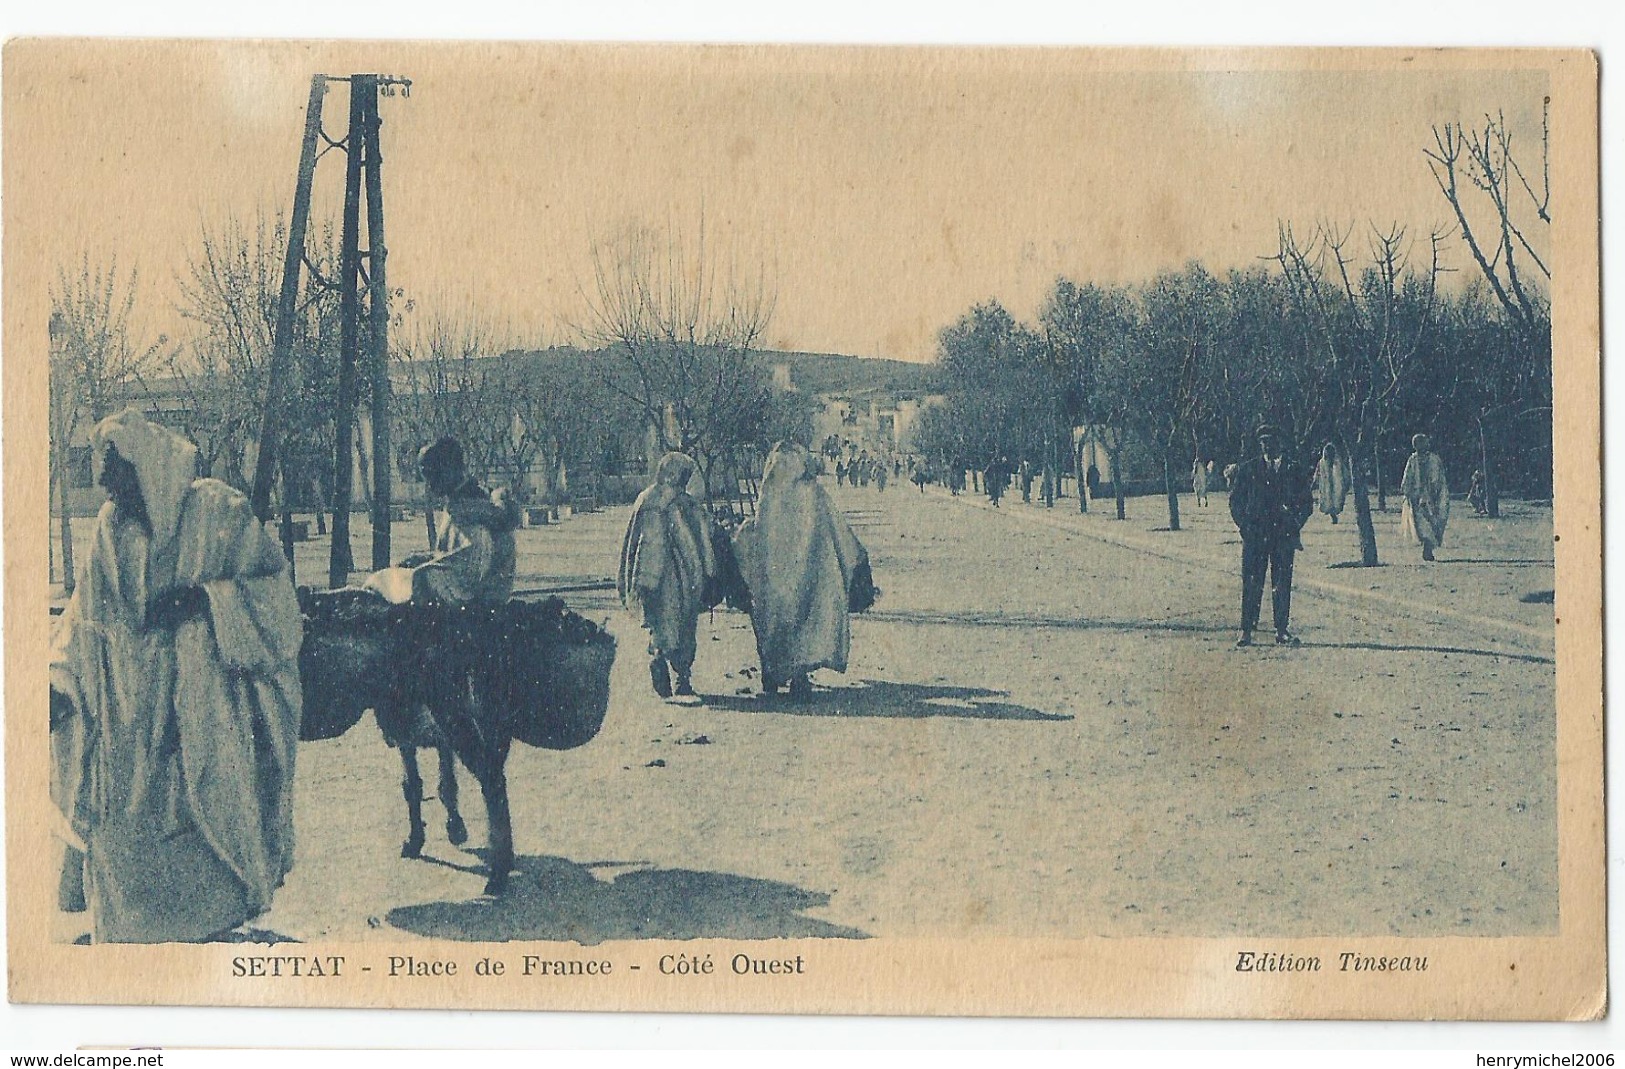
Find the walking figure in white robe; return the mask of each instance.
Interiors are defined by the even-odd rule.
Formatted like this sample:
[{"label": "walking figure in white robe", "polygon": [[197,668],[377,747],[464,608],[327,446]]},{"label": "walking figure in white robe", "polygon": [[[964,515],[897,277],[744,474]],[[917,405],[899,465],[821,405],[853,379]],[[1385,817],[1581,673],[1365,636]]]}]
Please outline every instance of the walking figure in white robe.
[{"label": "walking figure in white robe", "polygon": [[1347,498],[1349,480],[1347,466],[1336,443],[1328,441],[1324,447],[1314,475],[1317,506],[1321,512],[1329,516],[1331,523],[1337,524]]},{"label": "walking figure in white robe", "polygon": [[618,587],[623,602],[650,634],[651,682],[656,694],[677,704],[696,705],[702,701],[691,686],[698,618],[705,610],[706,585],[718,575],[718,564],[711,540],[711,523],[702,505],[685,491],[696,469],[695,461],[680,452],[666,453],[657,466],[655,482],[637,498],[623,541]]},{"label": "walking figure in white robe", "polygon": [[1442,544],[1449,513],[1449,493],[1441,458],[1431,451],[1431,442],[1426,434],[1418,434],[1412,438],[1413,452],[1403,472],[1401,487],[1404,498],[1401,528],[1407,539],[1421,545],[1423,561],[1435,561],[1435,548]]},{"label": "walking figure in white robe", "polygon": [[766,463],[756,514],[742,525],[735,541],[742,571],[752,597],[751,615],[761,665],[763,692],[769,694],[788,683],[793,696],[809,691],[808,673],[823,666],[845,672],[850,648],[850,612],[853,577],[868,565],[866,552],[816,479],[816,467],[808,451],[793,442],[776,444]]},{"label": "walking figure in white robe", "polygon": [[292,788],[301,711],[298,653],[302,639],[301,616],[285,558],[237,490],[215,479],[195,479],[197,450],[186,440],[131,410],[100,422],[92,432],[93,455],[110,498],[97,518],[91,551],[72,598],[54,632],[50,668],[53,768],[52,794],[69,840],[62,887],[66,906],[88,905],[95,942],[198,942],[221,936],[265,911],[293,862]]}]

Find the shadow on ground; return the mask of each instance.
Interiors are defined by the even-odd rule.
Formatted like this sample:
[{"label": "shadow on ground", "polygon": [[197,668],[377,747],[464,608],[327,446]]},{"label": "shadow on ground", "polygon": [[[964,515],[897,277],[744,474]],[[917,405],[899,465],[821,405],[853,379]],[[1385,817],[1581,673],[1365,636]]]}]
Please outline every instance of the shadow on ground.
[{"label": "shadow on ground", "polygon": [[[1459,558],[1440,556],[1435,562],[1428,562],[1430,571],[1440,570],[1447,565],[1485,565],[1523,567],[1553,567],[1553,561],[1549,559],[1533,558]],[[1328,564],[1327,569],[1358,569],[1387,567],[1386,563],[1368,566],[1361,561],[1345,561]],[[1400,563],[1423,564],[1419,557],[1414,561],[1405,561]]]},{"label": "shadow on ground", "polygon": [[711,709],[723,711],[806,716],[906,718],[950,717],[974,719],[1036,721],[1071,721],[1073,716],[1049,713],[997,699],[1008,698],[1007,692],[945,685],[927,685],[865,680],[855,686],[817,688],[809,695],[794,697],[786,695],[707,696],[707,704]]},{"label": "shadow on ground", "polygon": [[1034,628],[1089,631],[1220,632],[1231,630],[1230,626],[1186,620],[1115,620],[1102,618],[1049,616],[995,612],[961,611],[939,612],[912,610],[869,610],[861,619],[892,623],[996,628],[1021,630]]},{"label": "shadow on ground", "polygon": [[1451,654],[1484,657],[1519,661],[1534,664],[1554,665],[1555,661],[1550,657],[1532,654],[1496,650],[1441,646],[1387,644],[1363,642],[1318,642],[1306,640],[1302,643],[1302,649],[1337,649],[1385,652],[1397,652]]},{"label": "shadow on ground", "polygon": [[828,905],[829,895],[778,882],[725,873],[641,867],[606,880],[594,876],[593,869],[622,867],[622,862],[575,863],[558,857],[520,856],[506,894],[500,897],[397,907],[386,915],[390,926],[430,938],[477,942],[521,940],[572,941],[587,945],[626,939],[775,938],[868,938],[864,932],[803,916],[804,911]]}]

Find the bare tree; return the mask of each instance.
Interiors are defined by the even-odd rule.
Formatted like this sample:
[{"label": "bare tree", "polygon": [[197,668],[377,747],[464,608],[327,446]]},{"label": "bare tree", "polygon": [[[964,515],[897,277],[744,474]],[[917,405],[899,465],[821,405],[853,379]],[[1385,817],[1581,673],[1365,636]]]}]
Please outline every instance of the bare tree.
[{"label": "bare tree", "polygon": [[1519,386],[1540,380],[1542,366],[1549,386],[1551,312],[1549,290],[1551,271],[1540,250],[1549,248],[1550,206],[1549,97],[1543,100],[1538,188],[1520,163],[1504,113],[1485,115],[1481,128],[1453,122],[1433,127],[1434,149],[1424,149],[1434,180],[1455,215],[1457,227],[1482,276],[1519,340],[1499,366],[1474,369],[1472,386],[1478,386],[1476,409],[1486,508],[1490,516],[1499,516],[1499,492],[1493,442],[1515,421],[1533,413],[1550,412],[1551,397],[1532,397]]},{"label": "bare tree", "polygon": [[1314,415],[1308,422],[1314,433],[1336,439],[1352,463],[1352,483],[1363,566],[1377,566],[1379,560],[1363,458],[1370,458],[1371,473],[1380,479],[1380,457],[1376,448],[1398,398],[1422,367],[1437,324],[1441,248],[1447,233],[1436,229],[1428,235],[1426,266],[1412,265],[1413,244],[1403,226],[1369,227],[1366,262],[1362,270],[1350,246],[1354,227],[1339,228],[1322,222],[1307,240],[1299,239],[1289,224],[1279,226],[1276,260],[1292,292],[1294,314],[1311,348],[1301,357],[1309,371],[1301,380],[1309,392],[1301,401]]},{"label": "bare tree", "polygon": [[[1516,327],[1530,337],[1549,335],[1550,306],[1544,287],[1552,273],[1526,231],[1550,226],[1549,131],[1549,97],[1543,102],[1540,189],[1538,193],[1521,166],[1513,149],[1513,136],[1502,113],[1485,117],[1482,129],[1451,122],[1433,128],[1435,149],[1423,151],[1439,189],[1455,213],[1458,230],[1494,294]],[[1468,201],[1468,189],[1461,184],[1463,179],[1487,201],[1491,212],[1490,234],[1474,229],[1471,217],[1478,213]],[[1547,234],[1542,230],[1535,238],[1544,246]]]},{"label": "bare tree", "polygon": [[[442,437],[454,437],[462,447],[471,472],[481,478],[509,471],[516,434],[521,437],[520,460],[535,449],[515,420],[524,401],[516,395],[517,382],[509,364],[516,347],[507,343],[508,331],[470,308],[454,312],[440,307],[419,315],[415,303],[407,302],[404,329],[397,331],[394,351],[400,374],[393,397],[399,414],[395,463],[415,477],[416,451]],[[433,511],[425,510],[425,525],[431,546],[435,539]]]},{"label": "bare tree", "polygon": [[260,215],[248,227],[232,216],[219,225],[203,224],[182,272],[177,277],[179,313],[192,328],[184,346],[170,357],[169,371],[187,401],[187,429],[212,469],[223,461],[225,478],[242,487],[244,448],[257,426],[266,393],[265,370],[269,357],[280,269],[280,246],[286,241],[282,228]]},{"label": "bare tree", "polygon": [[167,338],[161,335],[154,343],[145,343],[134,317],[139,281],[138,271],[120,272],[116,257],[94,264],[87,252],[76,268],[59,267],[56,284],[51,288],[51,339],[49,377],[50,476],[58,490],[65,589],[71,593],[74,586],[68,464],[71,435],[82,419],[94,424],[107,416],[129,386],[155,365]]},{"label": "bare tree", "polygon": [[443,436],[457,438],[472,470],[481,477],[503,470],[503,458],[517,405],[510,391],[517,382],[508,355],[515,351],[496,324],[471,309],[454,312],[437,309],[409,320],[395,350],[403,378],[397,399],[402,415],[401,448],[411,453]]},{"label": "bare tree", "polygon": [[578,329],[585,338],[609,348],[610,360],[603,365],[604,380],[613,392],[636,407],[661,450],[678,449],[692,453],[700,465],[709,494],[717,464],[727,458],[731,467],[741,449],[757,447],[763,434],[768,390],[758,348],[774,311],[777,291],[764,262],[744,264],[736,252],[720,256],[710,244],[703,213],[693,239],[671,225],[661,230],[636,225],[591,245],[592,290],[584,293],[588,319]]},{"label": "bare tree", "polygon": [[[48,388],[49,478],[50,490],[58,494],[61,551],[63,562],[65,591],[71,595],[75,585],[75,569],[71,527],[69,486],[70,480],[69,443],[80,412],[79,390],[68,358],[66,318],[59,311],[53,310],[49,322],[49,381]],[[48,537],[48,581],[54,581],[54,556],[51,552],[52,542]]]},{"label": "bare tree", "polygon": [[[233,216],[202,226],[183,270],[177,275],[178,311],[191,328],[184,345],[169,358],[169,372],[184,396],[186,427],[214,473],[240,487],[245,486],[246,449],[256,433],[267,394],[267,377],[287,233],[283,217],[259,212],[248,222]],[[338,332],[336,290],[324,280],[337,256],[332,227],[320,228],[308,247],[309,272],[295,323],[293,381],[290,386],[286,435],[279,460],[284,525],[294,505],[305,502],[316,509],[320,529],[329,497]]]}]

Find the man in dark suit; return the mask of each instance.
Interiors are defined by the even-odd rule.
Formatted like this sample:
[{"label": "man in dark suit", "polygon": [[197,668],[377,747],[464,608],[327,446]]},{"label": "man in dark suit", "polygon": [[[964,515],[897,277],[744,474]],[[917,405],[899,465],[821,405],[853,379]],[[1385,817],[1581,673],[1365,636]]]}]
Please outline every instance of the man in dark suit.
[{"label": "man in dark suit", "polygon": [[1278,645],[1296,646],[1301,641],[1289,632],[1292,573],[1295,550],[1301,548],[1300,533],[1312,512],[1313,506],[1308,476],[1284,455],[1280,430],[1265,424],[1255,432],[1261,454],[1241,464],[1235,474],[1228,504],[1242,536],[1242,625],[1237,647],[1251,646],[1259,616],[1266,569],[1270,572],[1275,640]]}]

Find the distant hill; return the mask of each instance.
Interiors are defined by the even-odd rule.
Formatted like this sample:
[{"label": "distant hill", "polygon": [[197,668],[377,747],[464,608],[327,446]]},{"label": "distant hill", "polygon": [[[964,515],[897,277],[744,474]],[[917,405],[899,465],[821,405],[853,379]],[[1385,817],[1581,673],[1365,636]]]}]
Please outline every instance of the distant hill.
[{"label": "distant hill", "polygon": [[880,358],[866,358],[838,354],[791,352],[765,352],[762,359],[769,366],[788,365],[793,385],[804,393],[858,393],[873,390],[881,390],[908,393],[931,392],[938,389],[938,370],[934,365]]},{"label": "distant hill", "polygon": [[[876,390],[903,393],[933,392],[940,389],[938,370],[934,365],[879,358],[867,358],[840,354],[766,351],[761,353],[762,362],[768,369],[787,364],[794,387],[807,394],[858,393]],[[524,353],[528,360],[586,371],[601,357],[599,351],[585,351],[568,345]]]}]

